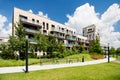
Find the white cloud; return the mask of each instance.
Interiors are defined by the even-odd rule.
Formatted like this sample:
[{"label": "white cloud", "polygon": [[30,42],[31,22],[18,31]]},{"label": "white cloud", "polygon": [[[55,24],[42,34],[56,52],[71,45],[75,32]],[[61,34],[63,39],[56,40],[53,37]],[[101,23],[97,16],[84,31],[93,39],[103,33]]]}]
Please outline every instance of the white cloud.
[{"label": "white cloud", "polygon": [[0,13],[0,29],[2,29],[4,25],[7,20],[7,19],[4,15],[3,17]]},{"label": "white cloud", "polygon": [[12,23],[9,23],[5,28],[5,23],[7,22],[7,18],[4,16],[0,14],[0,37],[9,37],[10,34],[11,36],[12,30]]},{"label": "white cloud", "polygon": [[28,12],[32,13],[34,12],[30,9],[29,8]]},{"label": "white cloud", "polygon": [[46,18],[50,18],[48,16],[48,14],[44,14],[41,10],[40,12],[39,10],[38,15]]},{"label": "white cloud", "polygon": [[100,31],[101,41],[102,42],[108,43],[109,42],[111,46],[113,46],[117,48],[118,47],[120,47],[120,32],[115,32],[115,26],[114,26],[119,20],[120,22],[120,5],[116,4],[111,5],[101,16],[99,13],[95,12],[94,6],[90,5],[88,4],[90,3],[87,3],[81,6],[76,9],[73,15],[71,15],[67,14],[68,19],[69,19],[65,24],[69,26],[73,27],[77,29],[77,33],[78,31],[81,35],[82,32],[82,29],[87,26],[93,24],[95,24],[99,30]]}]

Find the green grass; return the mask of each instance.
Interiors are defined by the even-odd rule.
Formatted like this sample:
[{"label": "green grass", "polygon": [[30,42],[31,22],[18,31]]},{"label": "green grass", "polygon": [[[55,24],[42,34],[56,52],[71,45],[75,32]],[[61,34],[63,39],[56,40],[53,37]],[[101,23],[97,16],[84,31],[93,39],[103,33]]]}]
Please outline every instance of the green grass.
[{"label": "green grass", "polygon": [[28,74],[21,72],[23,73],[18,73],[4,74],[0,74],[0,80],[120,80],[120,64],[115,63],[111,62],[112,63],[105,63],[93,65],[83,66],[76,67],[66,68],[55,69],[49,70],[34,71],[27,73]]},{"label": "green grass", "polygon": [[120,60],[120,56],[119,55],[117,59]]},{"label": "green grass", "polygon": [[94,60],[90,57],[90,55],[89,54],[85,54],[81,53],[82,54],[77,54],[65,57],[66,58],[74,59],[78,59],[81,60],[84,55],[85,62],[86,61]]},{"label": "green grass", "polygon": [[[62,59],[57,59],[59,62],[60,63],[66,63],[66,60],[69,59],[70,59],[74,62],[80,61],[78,62],[80,62],[83,56],[85,57],[85,61],[94,60],[92,59],[91,59],[89,54],[77,54],[73,55],[66,57]],[[6,67],[11,66],[21,66],[25,65],[25,61],[19,60],[10,60],[12,59],[6,60],[0,59],[0,67],[4,67],[8,66]],[[28,60],[29,64],[30,65],[31,65],[35,64],[40,65],[40,60],[42,61],[42,64],[53,64],[55,60],[55,59],[39,59],[33,58],[29,58],[29,62]]]},{"label": "green grass", "polygon": [[[25,59],[24,61],[22,60],[13,60],[9,59],[9,60],[0,59],[0,67],[4,67],[8,66],[6,67],[11,66],[21,66],[25,65]],[[29,61],[29,65],[36,64],[37,64],[41,61],[38,59],[34,59],[30,58]]]}]

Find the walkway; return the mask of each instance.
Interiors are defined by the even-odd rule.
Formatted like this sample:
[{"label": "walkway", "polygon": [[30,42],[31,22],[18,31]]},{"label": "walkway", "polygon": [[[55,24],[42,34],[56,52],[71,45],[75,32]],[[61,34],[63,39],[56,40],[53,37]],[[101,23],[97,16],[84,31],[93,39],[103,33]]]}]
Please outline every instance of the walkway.
[{"label": "walkway", "polygon": [[[42,70],[52,69],[57,68],[71,67],[76,66],[82,66],[96,64],[107,62],[108,60],[106,57],[105,59],[97,60],[82,62],[73,63],[67,64],[57,64],[45,65],[39,66],[41,65],[33,65],[29,66],[29,71]],[[25,70],[25,66],[19,66],[17,67],[4,67],[0,68],[0,74],[11,73],[20,72],[24,72]],[[111,58],[110,57],[110,61],[114,61],[117,59]]]}]

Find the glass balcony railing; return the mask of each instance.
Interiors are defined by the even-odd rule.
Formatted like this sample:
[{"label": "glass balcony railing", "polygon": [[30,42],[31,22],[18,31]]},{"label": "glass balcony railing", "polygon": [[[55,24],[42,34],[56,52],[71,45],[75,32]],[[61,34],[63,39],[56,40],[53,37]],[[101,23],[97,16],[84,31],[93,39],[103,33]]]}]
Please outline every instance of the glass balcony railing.
[{"label": "glass balcony railing", "polygon": [[59,38],[65,38],[65,36],[59,35],[56,36]]},{"label": "glass balcony railing", "polygon": [[38,23],[34,21],[28,20],[24,18],[20,18],[21,21],[29,23],[40,26],[42,26],[42,24],[40,23]]},{"label": "glass balcony railing", "polygon": [[39,33],[41,31],[34,30],[29,28],[25,28],[26,33],[27,32],[34,33]]},{"label": "glass balcony railing", "polygon": [[65,30],[64,30],[57,28],[52,28],[52,31],[61,32],[61,33],[65,33]]},{"label": "glass balcony railing", "polygon": [[72,40],[75,41],[76,39],[76,37],[67,37],[68,40]]},{"label": "glass balcony railing", "polygon": [[67,33],[66,31],[66,34],[71,35],[72,33],[68,31]]},{"label": "glass balcony railing", "polygon": [[50,35],[58,38],[65,38],[65,36],[58,34],[52,34]]}]

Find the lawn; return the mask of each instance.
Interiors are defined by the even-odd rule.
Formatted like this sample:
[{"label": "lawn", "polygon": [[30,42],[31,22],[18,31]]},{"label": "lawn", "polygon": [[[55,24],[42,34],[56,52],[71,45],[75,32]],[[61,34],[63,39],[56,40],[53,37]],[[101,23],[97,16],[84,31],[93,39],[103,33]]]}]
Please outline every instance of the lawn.
[{"label": "lawn", "polygon": [[111,62],[112,63],[105,63],[92,65],[84,66],[75,67],[67,68],[54,69],[50,70],[48,70],[34,71],[27,73],[28,74],[21,72],[23,73],[19,73],[5,74],[0,74],[0,80],[120,80],[120,64],[115,63]]},{"label": "lawn", "polygon": [[[21,66],[25,65],[25,59],[24,61],[22,60],[13,60],[9,59],[9,60],[0,59],[0,67],[13,66]],[[40,61],[41,60],[37,59],[32,58],[34,59],[30,58],[29,61],[29,65],[36,64],[38,64]]]},{"label": "lawn", "polygon": [[[78,62],[79,60],[79,63],[84,55],[85,61],[94,60],[92,59],[91,59],[89,54],[76,54],[74,55],[73,55],[66,57],[62,59],[39,59],[33,58],[29,58],[29,65],[37,64],[40,65],[40,60],[42,63],[43,64],[53,64],[57,61],[60,63],[66,63],[67,59],[72,60],[72,62]],[[25,65],[25,61],[19,60],[13,60],[9,59],[11,60],[6,60],[0,59],[0,67],[13,66],[21,66]]]},{"label": "lawn", "polygon": [[119,55],[117,59],[120,60],[120,56]]}]

